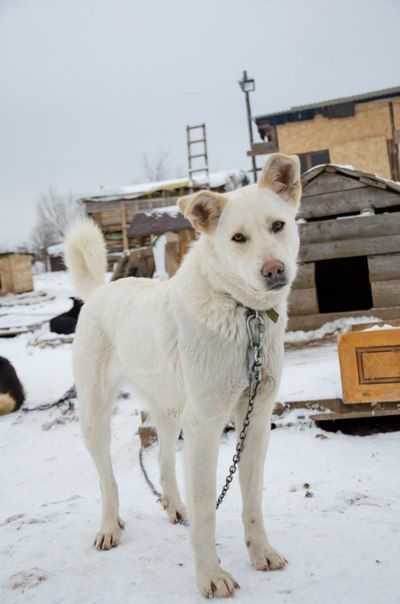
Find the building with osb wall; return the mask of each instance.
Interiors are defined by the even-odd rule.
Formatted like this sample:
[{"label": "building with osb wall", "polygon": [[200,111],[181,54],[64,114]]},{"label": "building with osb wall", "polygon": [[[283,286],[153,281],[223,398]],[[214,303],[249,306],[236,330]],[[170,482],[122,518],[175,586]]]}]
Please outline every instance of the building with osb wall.
[{"label": "building with osb wall", "polygon": [[247,155],[263,155],[278,151],[283,153],[299,155],[303,172],[319,164],[329,164],[350,165],[359,170],[378,174],[382,177],[400,181],[399,160],[400,126],[400,86],[393,88],[291,108],[291,110],[259,116],[254,119],[263,142],[255,142]]},{"label": "building with osb wall", "polygon": [[22,293],[32,291],[34,288],[32,272],[32,254],[21,252],[0,252],[0,296],[10,293]]}]

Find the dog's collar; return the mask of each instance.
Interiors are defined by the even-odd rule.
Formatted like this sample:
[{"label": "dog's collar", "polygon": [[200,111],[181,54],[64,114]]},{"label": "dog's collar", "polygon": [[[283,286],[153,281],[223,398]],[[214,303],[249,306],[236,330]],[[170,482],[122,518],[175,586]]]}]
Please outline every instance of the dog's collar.
[{"label": "dog's collar", "polygon": [[258,313],[261,314],[265,312],[265,313],[268,317],[270,319],[275,323],[277,323],[279,319],[279,313],[273,308],[267,309],[264,311],[258,311],[242,304],[242,303],[236,301],[237,305],[243,308],[250,314]]},{"label": "dog's collar", "polygon": [[245,306],[244,308],[250,313],[254,313],[257,312],[260,314],[264,312],[268,317],[270,319],[275,323],[277,323],[279,319],[279,313],[273,308],[268,309],[264,311],[255,311],[255,310]]}]

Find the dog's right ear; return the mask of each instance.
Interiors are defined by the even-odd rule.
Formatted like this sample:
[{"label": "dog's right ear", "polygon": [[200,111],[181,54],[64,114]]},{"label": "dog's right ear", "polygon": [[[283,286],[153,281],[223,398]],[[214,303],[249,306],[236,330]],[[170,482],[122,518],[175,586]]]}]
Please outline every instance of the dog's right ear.
[{"label": "dog's right ear", "polygon": [[177,203],[178,207],[183,214],[191,223],[195,230],[202,232],[209,232],[215,228],[223,209],[227,202],[227,198],[219,194],[212,191],[205,190],[180,198]]}]

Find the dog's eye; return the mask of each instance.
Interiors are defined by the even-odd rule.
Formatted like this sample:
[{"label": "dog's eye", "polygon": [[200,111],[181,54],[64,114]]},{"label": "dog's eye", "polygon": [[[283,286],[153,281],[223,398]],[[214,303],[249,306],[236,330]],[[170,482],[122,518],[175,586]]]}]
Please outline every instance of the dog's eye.
[{"label": "dog's eye", "polygon": [[241,233],[235,233],[232,238],[232,241],[239,243],[244,243],[247,241],[247,237]]},{"label": "dog's eye", "polygon": [[281,221],[275,221],[272,226],[272,231],[275,233],[282,231],[285,225],[285,222]]}]

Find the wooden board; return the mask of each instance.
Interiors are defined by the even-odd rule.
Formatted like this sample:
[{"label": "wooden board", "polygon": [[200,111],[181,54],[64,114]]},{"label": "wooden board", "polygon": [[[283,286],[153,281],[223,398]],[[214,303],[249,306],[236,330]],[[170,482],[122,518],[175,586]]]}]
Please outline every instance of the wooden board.
[{"label": "wooden board", "polygon": [[369,216],[359,216],[343,219],[324,220],[306,223],[299,226],[299,231],[302,244],[335,241],[339,241],[349,239],[357,240],[371,237],[395,235],[400,235],[400,212],[394,212],[389,215],[384,214]]},{"label": "wooden board", "polygon": [[300,289],[292,290],[289,297],[289,302],[288,304],[290,312],[296,315],[304,315],[313,314],[318,312],[318,305],[316,289],[314,288],[308,288],[304,289]]},{"label": "wooden board", "polygon": [[387,280],[385,281],[371,282],[372,295],[375,308],[391,306],[400,303],[400,280]]},{"label": "wooden board", "polygon": [[374,417],[395,416],[400,415],[400,407],[399,409],[387,410],[376,410],[372,409],[367,411],[362,411],[356,412],[352,411],[348,413],[329,413],[313,414],[309,418],[316,422],[327,421],[332,421],[346,419],[361,419],[365,418]]},{"label": "wooden board", "polygon": [[358,412],[365,412],[370,414],[382,411],[394,411],[397,413],[400,409],[400,400],[395,402],[386,402],[354,404],[344,404],[342,398],[325,398],[321,399],[316,399],[312,400],[308,399],[304,401],[286,401],[282,403],[277,402],[274,412],[278,411],[278,415],[282,414],[285,408],[298,410],[305,409],[310,409],[320,413],[328,411],[341,415]]},{"label": "wooden board", "polygon": [[396,402],[400,400],[400,329],[383,329],[375,331],[354,332],[338,336],[338,347],[343,393],[343,400],[345,404],[353,404],[369,402]]},{"label": "wooden board", "polygon": [[347,317],[358,317],[362,316],[379,318],[383,320],[390,319],[396,319],[400,318],[400,301],[398,301],[398,305],[385,308],[373,308],[369,310],[350,311],[346,312],[319,313],[308,315],[289,315],[289,319],[288,330],[313,330],[318,328],[328,322]]},{"label": "wooden board", "polygon": [[[126,198],[122,198],[126,205],[127,212],[131,208],[136,208],[136,211],[143,209],[150,209],[158,207],[163,207],[176,204],[179,197],[175,195],[173,196],[154,197],[144,198],[136,198],[132,199]],[[84,204],[87,213],[91,214],[99,212],[103,213],[108,212],[119,212],[121,198],[116,200],[108,201],[85,201]]]},{"label": "wooden board", "polygon": [[142,448],[146,448],[150,446],[156,442],[158,438],[156,428],[152,426],[140,426],[138,430]]},{"label": "wooden board", "polygon": [[385,325],[389,325],[393,327],[399,327],[400,329],[400,318],[395,320],[379,321],[375,321],[367,323],[359,324],[354,324],[350,326],[350,331],[354,332],[355,331],[365,331],[365,330],[375,326],[383,327]]},{"label": "wooden board", "polygon": [[332,174],[325,172],[311,181],[303,187],[303,197],[304,199],[311,196],[335,192],[343,192],[352,189],[360,189],[365,188],[365,185],[360,183],[359,179],[357,177],[356,179],[338,174]]},{"label": "wooden board", "polygon": [[322,243],[312,243],[301,245],[300,252],[300,259],[304,262],[308,262],[327,259],[371,255],[386,253],[400,252],[400,235],[378,237],[359,239],[351,239],[339,241],[329,241]]},{"label": "wooden board", "polygon": [[386,254],[382,255],[368,256],[369,277],[371,282],[390,280],[400,280],[400,254]]},{"label": "wooden board", "polygon": [[366,208],[387,208],[400,205],[400,194],[386,190],[382,190],[375,187],[367,187],[352,189],[345,192],[342,191],[311,196],[302,198],[300,209],[299,216],[303,218],[312,218],[348,214],[354,212],[358,212]]},{"label": "wooden board", "polygon": [[299,265],[297,275],[295,281],[293,285],[293,289],[300,289],[311,288],[315,287],[315,263],[304,263]]}]

